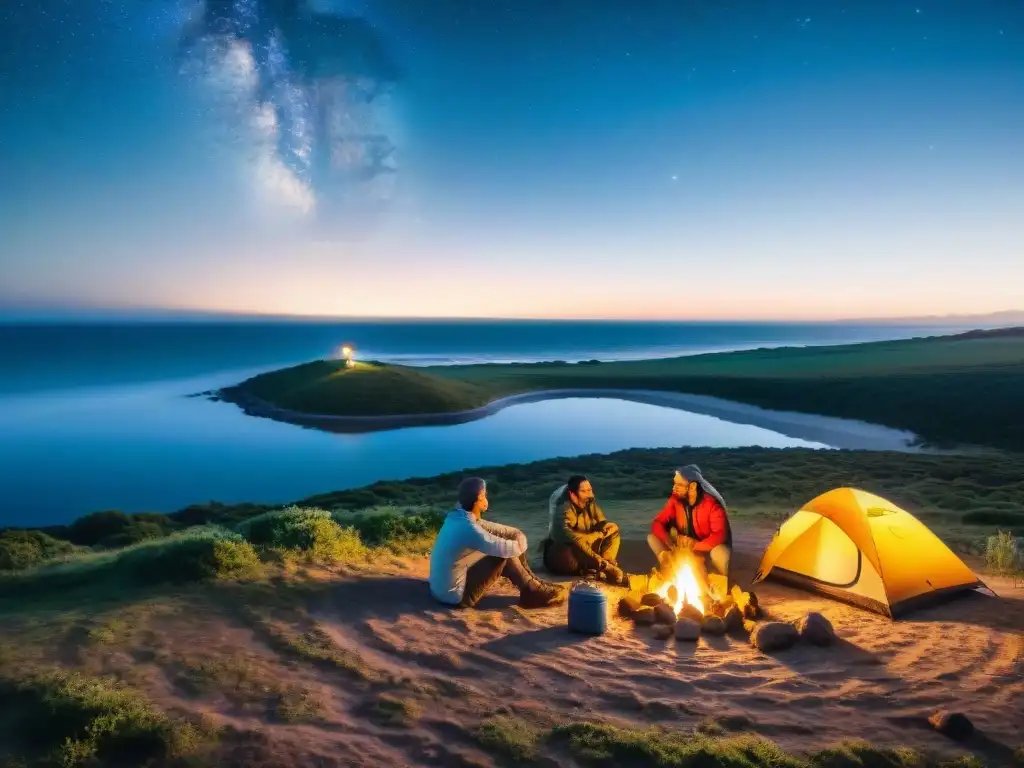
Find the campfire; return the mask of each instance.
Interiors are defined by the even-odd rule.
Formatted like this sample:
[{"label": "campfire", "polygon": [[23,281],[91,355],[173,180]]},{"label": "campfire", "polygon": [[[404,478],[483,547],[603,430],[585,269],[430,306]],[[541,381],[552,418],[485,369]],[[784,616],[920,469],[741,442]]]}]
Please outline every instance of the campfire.
[{"label": "campfire", "polygon": [[667,571],[669,574],[653,592],[667,602],[671,606],[673,613],[678,616],[685,606],[690,606],[703,616],[705,612],[705,598],[709,591],[702,563],[690,553],[684,553],[673,557],[670,553],[666,553],[661,566],[663,572]]},{"label": "campfire", "polygon": [[702,633],[719,635],[749,627],[747,623],[761,616],[756,595],[742,590],[736,584],[729,589],[726,577],[715,574],[708,575],[702,558],[686,550],[663,554],[659,566],[646,575],[631,577],[629,594],[619,602],[619,615],[630,618],[638,625],[655,625],[655,633],[667,637],[674,633],[678,640],[696,640]]}]

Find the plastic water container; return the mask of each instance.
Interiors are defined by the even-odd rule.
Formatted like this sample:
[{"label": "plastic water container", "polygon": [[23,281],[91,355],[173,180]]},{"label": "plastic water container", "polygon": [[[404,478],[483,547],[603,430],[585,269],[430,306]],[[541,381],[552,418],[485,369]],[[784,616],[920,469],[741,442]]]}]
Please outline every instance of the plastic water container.
[{"label": "plastic water container", "polygon": [[597,635],[603,634],[608,628],[607,598],[604,592],[597,586],[584,582],[578,582],[571,590],[568,603],[568,627],[570,631],[584,634]]}]

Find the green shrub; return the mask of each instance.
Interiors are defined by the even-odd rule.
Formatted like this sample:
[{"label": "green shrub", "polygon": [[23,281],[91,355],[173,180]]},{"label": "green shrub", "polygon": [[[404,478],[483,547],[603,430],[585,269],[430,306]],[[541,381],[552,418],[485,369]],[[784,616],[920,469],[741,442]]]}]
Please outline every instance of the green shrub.
[{"label": "green shrub", "polygon": [[103,548],[117,549],[127,547],[141,542],[164,537],[168,532],[157,523],[149,522],[137,522],[133,522],[119,532],[102,540],[100,544]]},{"label": "green shrub", "polygon": [[121,553],[113,563],[114,569],[126,571],[135,583],[150,584],[168,582],[179,583],[221,578],[227,579],[251,576],[258,572],[261,563],[251,544],[237,534],[218,528],[210,527],[189,529],[178,534],[138,545]]},{"label": "green shrub", "polygon": [[0,571],[18,571],[36,566],[46,561],[75,553],[80,549],[69,542],[54,538],[40,531],[30,530],[7,530],[0,534]]},{"label": "green shrub", "polygon": [[122,512],[114,510],[93,513],[77,518],[68,528],[68,537],[73,543],[90,547],[99,545],[102,541],[119,534],[131,525],[131,519]]},{"label": "green shrub", "polygon": [[1003,575],[1017,573],[1021,567],[1019,546],[1017,540],[1011,533],[1000,531],[997,535],[988,537],[986,549],[986,565],[989,571]]},{"label": "green shrub", "polygon": [[12,718],[14,727],[11,731],[17,738],[24,753],[43,756],[45,764],[69,768],[100,763],[114,765],[143,765],[155,759],[182,755],[181,745],[187,744],[191,750],[200,746],[196,739],[181,739],[196,729],[188,723],[175,723],[154,708],[144,696],[107,679],[90,677],[61,670],[54,670],[17,681],[0,680],[0,711]]},{"label": "green shrub", "polygon": [[354,514],[336,513],[335,518],[355,528],[363,542],[368,546],[375,547],[386,546],[411,539],[436,536],[445,518],[444,512],[421,508],[413,508],[404,512],[400,511],[377,512],[372,510]]},{"label": "green shrub", "polygon": [[285,509],[268,512],[240,523],[237,527],[238,532],[254,545],[270,549],[287,550],[301,552],[312,562],[328,564],[353,560],[364,555],[365,549],[357,532],[351,528],[343,528],[334,520],[329,512],[321,509],[292,506]]}]

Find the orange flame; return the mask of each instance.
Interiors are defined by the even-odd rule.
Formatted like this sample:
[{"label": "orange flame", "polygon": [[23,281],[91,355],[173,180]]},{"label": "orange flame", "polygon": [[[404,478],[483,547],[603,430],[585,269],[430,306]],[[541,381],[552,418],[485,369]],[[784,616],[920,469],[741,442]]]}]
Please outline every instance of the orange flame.
[{"label": "orange flame", "polygon": [[678,615],[684,605],[688,604],[692,606],[703,615],[705,611],[704,604],[704,591],[698,578],[691,557],[684,556],[675,558],[675,565],[670,576],[662,582],[655,593],[672,603],[673,611]]}]

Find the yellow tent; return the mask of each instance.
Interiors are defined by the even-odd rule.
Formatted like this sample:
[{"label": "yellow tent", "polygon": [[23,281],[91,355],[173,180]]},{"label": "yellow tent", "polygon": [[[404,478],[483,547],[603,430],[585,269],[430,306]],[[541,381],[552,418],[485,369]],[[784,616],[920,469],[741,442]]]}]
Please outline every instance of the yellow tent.
[{"label": "yellow tent", "polygon": [[969,568],[934,534],[911,514],[878,496],[852,488],[839,488],[825,493],[808,502],[782,525],[765,551],[754,579],[754,584],[767,578],[822,593],[894,618],[943,596],[985,586]]}]

